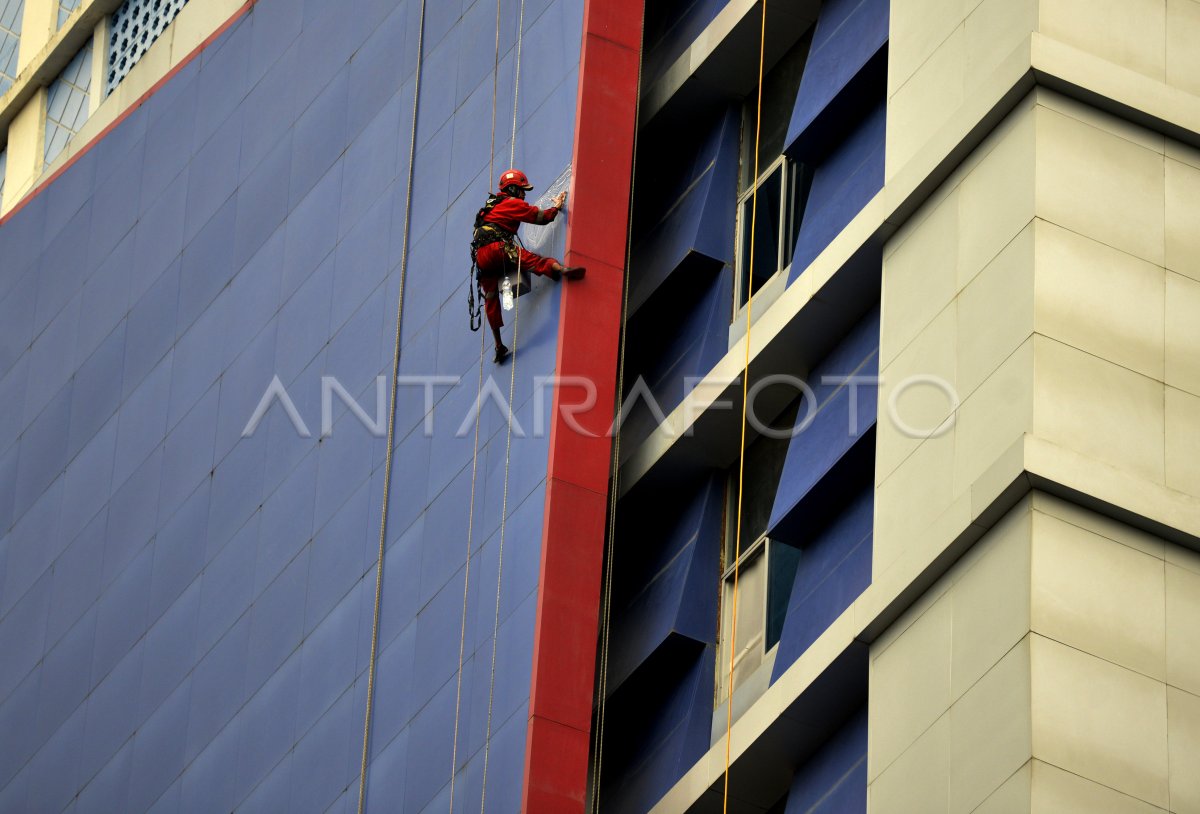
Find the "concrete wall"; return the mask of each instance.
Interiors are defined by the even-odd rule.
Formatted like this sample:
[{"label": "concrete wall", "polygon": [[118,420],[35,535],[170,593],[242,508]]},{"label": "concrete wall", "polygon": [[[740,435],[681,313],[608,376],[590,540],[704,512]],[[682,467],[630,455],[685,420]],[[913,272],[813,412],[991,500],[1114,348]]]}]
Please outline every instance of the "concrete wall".
[{"label": "concrete wall", "polygon": [[872,647],[869,773],[871,812],[1194,811],[1200,799],[1194,771],[1198,717],[1196,641],[1200,622],[1200,555],[1154,536],[1042,493],[1035,493],[1013,509]]}]

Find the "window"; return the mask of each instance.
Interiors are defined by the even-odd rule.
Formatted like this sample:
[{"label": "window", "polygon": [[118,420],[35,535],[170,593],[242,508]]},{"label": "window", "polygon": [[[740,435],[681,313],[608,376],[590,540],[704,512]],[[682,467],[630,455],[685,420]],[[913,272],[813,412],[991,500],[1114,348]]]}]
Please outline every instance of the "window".
[{"label": "window", "polygon": [[0,205],[2,205],[3,199],[3,192],[5,180],[6,166],[6,148],[4,149],[0,149]]},{"label": "window", "polygon": [[57,22],[57,26],[60,30],[72,12],[79,6],[80,0],[59,0]]},{"label": "window", "polygon": [[47,164],[51,163],[62,151],[88,118],[92,60],[92,46],[90,42],[76,55],[48,90],[44,157]]},{"label": "window", "polygon": [[17,77],[20,38],[24,6],[24,0],[0,0],[0,95],[5,94]]},{"label": "window", "polygon": [[[731,637],[734,588],[734,570],[737,512],[738,464],[731,468],[728,488],[729,506],[721,585],[721,643],[717,668],[718,704],[728,697],[731,640],[736,646],[733,669],[735,690],[757,671],[780,638],[800,555],[799,549],[768,537],[766,532],[791,438],[778,439],[761,436],[746,447],[741,523],[741,553],[737,560],[737,620],[736,637]],[[792,427],[795,422],[801,402],[797,397],[774,422],[777,428]]]},{"label": "window", "polygon": [[187,0],[125,0],[111,16],[105,94],[110,94],[124,78],[178,14]]},{"label": "window", "polygon": [[[753,90],[742,102],[742,130],[737,221],[737,240],[734,297],[734,315],[770,278],[789,265],[804,211],[811,174],[806,168],[783,155],[788,127],[800,84],[810,42],[810,34],[806,34],[785,53],[763,78],[761,118],[759,122],[758,89]],[[758,139],[758,177],[754,178],[756,162],[756,128],[762,128]],[[755,230],[753,266],[751,273],[751,221]],[[751,217],[757,197],[757,213]]]},{"label": "window", "polygon": [[[789,266],[798,236],[811,181],[811,174],[805,166],[781,156],[762,174],[754,187],[743,195],[738,205],[738,230],[736,307],[741,308],[774,274]],[[750,233],[752,225],[754,229],[753,242]],[[757,196],[757,212],[753,207]],[[754,256],[751,264],[751,243]]]}]

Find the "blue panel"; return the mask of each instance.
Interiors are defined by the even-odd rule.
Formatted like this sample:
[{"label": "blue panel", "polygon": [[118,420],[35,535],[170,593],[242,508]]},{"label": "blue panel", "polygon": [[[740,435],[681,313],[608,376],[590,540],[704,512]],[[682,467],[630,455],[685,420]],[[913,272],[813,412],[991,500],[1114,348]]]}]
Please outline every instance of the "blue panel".
[{"label": "blue panel", "polygon": [[841,379],[852,377],[877,377],[878,369],[879,313],[876,308],[863,319],[827,357],[815,367],[810,378],[816,401],[815,407],[804,398],[797,421],[803,421],[811,415],[811,423],[791,440],[773,505],[768,531],[772,538],[796,543],[805,531],[792,528],[799,520],[790,516],[814,487],[874,424],[877,405],[877,384],[838,384]]},{"label": "blue panel", "polygon": [[[189,174],[186,204],[184,243],[189,244],[214,215],[235,189],[239,174],[240,145],[242,136],[242,115],[238,113],[229,117],[203,146],[199,148],[194,159],[197,165],[204,167],[205,172]],[[218,271],[216,267],[209,271]]]},{"label": "blue panel", "polygon": [[129,304],[130,270],[133,254],[135,233],[131,230],[125,235],[83,286],[81,301],[88,303],[88,308],[81,308],[75,357],[78,362],[87,358],[106,336],[110,335],[127,311]]},{"label": "blue panel", "polygon": [[74,540],[77,534],[105,507],[111,495],[113,460],[116,441],[117,421],[109,421],[69,465],[65,476],[63,496],[58,532],[63,541]]},{"label": "blue panel", "polygon": [[173,780],[183,768],[184,739],[179,737],[180,731],[186,726],[189,707],[189,682],[185,681],[138,730],[134,742],[134,754],[126,805],[130,811],[144,811],[167,790]]},{"label": "blue panel", "polygon": [[[153,568],[151,577],[149,610],[150,618],[158,619],[195,582],[205,564],[205,537],[209,508],[210,484],[206,481],[200,485],[175,514],[167,521],[156,536]],[[199,602],[199,591],[193,600]]]},{"label": "blue panel", "polygon": [[182,251],[186,192],[186,169],[155,199],[143,203],[150,206],[141,216],[135,231],[135,246],[130,273],[130,294],[132,302],[136,302],[169,265],[179,257]]},{"label": "blue panel", "polygon": [[[683,401],[689,391],[726,353],[732,291],[732,271],[727,266],[714,273],[710,268],[688,267],[671,281],[670,309],[678,321],[665,319],[660,313],[634,321],[629,328],[629,362],[631,370],[643,378],[662,413],[668,414]],[[622,432],[631,449],[651,433],[658,422],[641,399],[635,404],[627,404],[627,417]],[[626,382],[636,381],[637,377],[627,375]]]},{"label": "blue panel", "polygon": [[677,197],[660,202],[653,210],[657,222],[637,242],[631,262],[634,272],[630,295],[629,314],[635,313],[692,252],[722,263],[732,263],[736,193],[741,118],[737,110],[729,109],[711,128],[703,146],[675,186]]},{"label": "blue panel", "polygon": [[883,186],[885,153],[886,103],[881,101],[823,161],[815,167],[812,183],[789,275],[789,283],[795,280]]},{"label": "blue panel", "polygon": [[70,417],[72,400],[72,383],[68,383],[50,401],[46,408],[33,422],[22,436],[14,495],[13,517],[18,520],[65,468],[67,461],[67,435],[63,431]]},{"label": "blue panel", "polygon": [[[197,645],[197,655],[204,655],[218,642],[249,607],[253,597],[254,569],[257,550],[256,546],[259,529],[259,514],[257,514],[222,548],[209,557],[202,578]],[[248,622],[248,616],[243,619]]]},{"label": "blue panel", "polygon": [[76,374],[74,385],[74,396],[71,406],[68,452],[71,456],[80,450],[111,417],[120,402],[122,394],[122,374],[126,327],[123,323],[104,339],[101,345],[83,364]]},{"label": "blue panel", "polygon": [[[261,0],[0,228],[0,533],[0,722],[0,788],[0,808],[82,811],[338,810],[351,799],[363,710],[385,445],[337,403],[333,436],[321,440],[321,376],[335,376],[373,415],[374,377],[389,366],[399,283],[418,3],[352,0],[347,5]],[[462,315],[466,224],[487,188],[484,120],[490,112],[492,11],[454,2],[430,7],[403,331],[402,372],[464,376],[461,388],[440,388],[437,437],[424,437],[421,389],[406,387],[398,411],[380,642],[387,659],[376,696],[379,732],[371,793],[438,808],[445,796],[457,652],[444,646],[460,629],[471,440],[453,437],[471,399],[478,349]],[[489,783],[494,806],[509,808],[519,799],[544,506],[546,437],[515,439],[509,476],[509,516],[501,591],[500,664],[493,688],[489,668],[503,472],[503,442],[494,413],[483,420],[464,688],[463,772],[479,789],[486,697],[494,688],[496,704]],[[530,0],[516,159],[544,185],[570,162],[582,3]],[[560,289],[544,281],[523,304],[517,414],[531,427],[533,378],[555,370]],[[249,439],[240,434],[269,380],[278,373],[313,435],[299,439],[278,404]],[[503,15],[496,153],[508,156],[516,14]],[[408,743],[420,743],[428,766],[410,771]],[[562,68],[546,72],[532,56],[539,52]]]},{"label": "blue panel", "polygon": [[215,811],[231,811],[234,805],[233,791],[240,727],[235,721],[221,731],[208,746],[187,768],[182,778],[179,811],[187,814],[208,814]]},{"label": "blue panel", "polygon": [[[251,790],[287,753],[294,740],[295,730],[295,715],[299,685],[299,658],[289,659],[286,667],[274,673],[268,683],[251,699],[240,713],[242,727],[234,789],[234,800],[244,799]],[[286,794],[287,788],[278,791]]]},{"label": "blue panel", "polygon": [[313,507],[317,475],[317,452],[309,454],[275,492],[263,504],[259,546],[255,572],[254,590],[256,594],[265,589],[310,539],[312,531]]},{"label": "blue panel", "polygon": [[122,391],[127,397],[159,362],[174,343],[176,336],[176,320],[179,297],[179,265],[173,264],[151,287],[131,309],[126,324],[126,347]]},{"label": "blue panel", "polygon": [[[713,577],[719,568],[724,496],[723,479],[714,476],[709,478],[682,510],[666,512],[675,522],[646,534],[647,539],[663,539],[663,543],[625,559],[619,580],[637,587],[623,591],[631,593],[615,610],[608,680],[612,692],[663,643],[669,634],[678,633],[702,643],[716,643],[717,592],[712,590]],[[693,585],[698,579],[703,585]]]},{"label": "blue panel", "polygon": [[638,687],[628,686],[623,694],[611,700],[606,727],[605,754],[614,765],[606,764],[602,794],[606,808],[615,811],[648,811],[708,749],[712,714],[715,647],[691,647],[682,650],[670,648],[661,652],[654,669]]},{"label": "blue panel", "polygon": [[407,61],[411,54],[404,48],[408,8],[402,5],[391,5],[389,15],[372,33],[350,62],[348,124],[348,133],[353,137],[384,109],[397,92],[403,79],[410,74],[408,70],[398,69],[396,62],[401,55]]},{"label": "blue panel", "polygon": [[31,374],[27,382],[24,414],[22,425],[27,426],[43,409],[53,396],[70,378],[78,319],[81,303],[78,297],[60,311],[35,341],[29,355],[29,367]]},{"label": "blue panel", "polygon": [[162,454],[160,448],[146,458],[122,485],[116,488],[110,503],[109,520],[106,532],[107,541],[102,576],[106,583],[114,578],[140,552],[153,533],[157,514],[157,501],[161,470]]},{"label": "blue panel", "polygon": [[[293,132],[293,158],[291,163],[290,204],[295,207],[327,172],[346,147],[346,115],[348,107],[348,70],[341,70],[298,119]],[[331,193],[332,203],[337,204],[339,196]]]},{"label": "blue panel", "polygon": [[[294,45],[275,62],[249,94],[243,107],[243,128],[240,173],[243,179],[263,161],[265,156],[283,142],[287,141],[289,154],[289,174],[292,129],[289,125],[294,121],[297,113],[295,109],[293,85],[298,60],[297,49]],[[272,15],[272,10],[282,6],[293,7],[296,3],[272,2],[262,6],[256,6],[254,15],[255,39],[263,28],[261,23]],[[252,62],[258,57],[257,49],[252,49],[251,58]],[[280,191],[287,198],[287,188],[285,183]]]},{"label": "blue panel", "polygon": [[44,651],[46,621],[52,586],[52,575],[48,572],[40,577],[23,597],[15,603],[0,625],[0,644],[5,654],[4,662],[0,667],[0,698],[5,698],[26,678],[37,663],[40,652]]},{"label": "blue panel", "polygon": [[794,774],[788,795],[785,814],[863,814],[867,809],[867,754],[868,744],[867,711],[865,705],[835,732]]},{"label": "blue panel", "polygon": [[[334,249],[337,232],[337,217],[343,164],[339,162],[318,182],[309,195],[296,206],[289,217],[286,226],[282,297],[287,299]],[[295,184],[296,163],[300,158],[294,155],[292,164],[293,184]]]},{"label": "blue panel", "polygon": [[[254,24],[244,17],[204,51],[198,78],[196,131],[193,138],[198,149],[197,160],[208,147],[199,147],[222,139],[221,131],[231,131],[234,139],[241,138],[240,104],[251,86],[248,74],[249,54]],[[232,154],[237,155],[236,140]]]},{"label": "blue panel", "polygon": [[[303,614],[309,550],[306,546],[255,601],[251,614],[251,629],[246,674],[246,685],[252,692],[271,676],[296,649],[303,635]],[[262,534],[269,533],[264,527]]]},{"label": "blue panel", "polygon": [[[873,489],[867,485],[844,506],[843,511],[826,526],[813,530],[801,549],[800,560],[772,672],[772,681],[777,680],[871,583]],[[870,467],[863,467],[867,476],[872,474]]]},{"label": "blue panel", "polygon": [[[86,717],[86,705],[81,705],[37,754],[26,768],[22,776],[27,776],[29,783],[29,796],[25,804],[30,811],[62,811],[68,806],[79,783],[79,768]],[[0,808],[7,810],[19,810],[17,806],[6,807],[0,800]]]},{"label": "blue panel", "polygon": [[100,588],[95,577],[102,567],[105,531],[107,523],[107,510],[102,510],[94,518],[65,550],[54,566],[54,585],[46,635],[48,642],[56,642],[81,616],[93,603],[100,593]]},{"label": "blue panel", "polygon": [[[831,0],[822,5],[786,137],[787,152],[808,162],[841,135],[844,121],[862,107],[862,102],[878,96],[860,83],[848,88],[883,48],[888,39],[889,15],[889,0]],[[886,83],[886,64],[864,71],[872,75],[865,80]]]},{"label": "blue panel", "polygon": [[43,666],[43,679],[40,692],[35,741],[40,742],[50,738],[68,718],[75,714],[91,688],[90,675],[91,659],[95,633],[96,613],[90,612],[82,619],[47,653]]},{"label": "blue panel", "polygon": [[248,615],[242,618],[198,663],[192,674],[190,723],[187,733],[186,755],[190,757],[198,753],[212,740],[242,706],[246,698],[244,681],[250,624]]},{"label": "blue panel", "polygon": [[305,641],[301,655],[301,671],[297,720],[298,731],[305,732],[338,700],[353,683],[356,663],[357,632],[362,606],[361,598],[365,592],[358,592],[350,595],[334,609]]},{"label": "blue panel", "polygon": [[98,684],[89,697],[81,769],[81,777],[91,777],[107,765],[131,733],[130,722],[136,717],[142,670],[142,644],[133,647],[103,679],[93,676],[93,684]]},{"label": "blue panel", "polygon": [[180,291],[178,321],[180,331],[190,325],[216,297],[232,276],[231,266],[236,208],[236,197],[230,197],[201,229],[194,239],[184,248],[180,277]]}]

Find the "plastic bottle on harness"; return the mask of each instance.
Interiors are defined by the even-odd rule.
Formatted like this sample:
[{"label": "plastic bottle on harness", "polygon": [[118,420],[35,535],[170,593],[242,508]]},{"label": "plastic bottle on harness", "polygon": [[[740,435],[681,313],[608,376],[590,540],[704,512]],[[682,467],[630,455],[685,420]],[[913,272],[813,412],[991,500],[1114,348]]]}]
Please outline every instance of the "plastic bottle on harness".
[{"label": "plastic bottle on harness", "polygon": [[[497,242],[504,243],[505,253],[509,261],[515,265],[519,256],[514,234],[494,223],[488,222],[484,219],[500,202],[509,196],[489,194],[486,202],[476,215],[470,251],[472,265],[469,274],[468,297],[468,308],[471,331],[477,331],[481,327],[484,295],[478,284],[483,272],[477,265],[476,256],[479,249]],[[479,297],[477,302],[476,297],[477,288]]]}]

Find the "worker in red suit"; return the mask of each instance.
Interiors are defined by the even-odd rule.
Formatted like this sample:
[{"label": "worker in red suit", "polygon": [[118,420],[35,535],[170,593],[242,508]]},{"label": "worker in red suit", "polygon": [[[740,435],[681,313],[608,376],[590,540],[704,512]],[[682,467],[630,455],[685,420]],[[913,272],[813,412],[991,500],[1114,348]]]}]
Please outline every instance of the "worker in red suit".
[{"label": "worker in red suit", "polygon": [[525,202],[526,192],[533,189],[524,173],[515,168],[501,174],[498,184],[499,192],[489,196],[484,206],[477,214],[471,253],[477,270],[477,281],[484,303],[484,309],[495,341],[495,361],[500,364],[510,353],[501,340],[500,329],[503,324],[498,289],[502,278],[520,268],[557,281],[561,276],[579,280],[585,273],[584,267],[565,267],[557,260],[535,254],[518,245],[516,235],[521,222],[539,225],[552,223],[564,205],[566,192],[560,192],[549,209],[541,209]]}]

